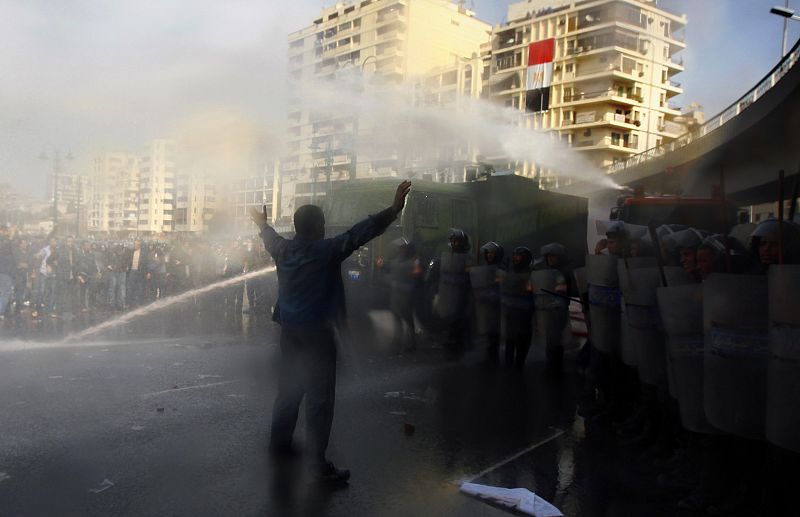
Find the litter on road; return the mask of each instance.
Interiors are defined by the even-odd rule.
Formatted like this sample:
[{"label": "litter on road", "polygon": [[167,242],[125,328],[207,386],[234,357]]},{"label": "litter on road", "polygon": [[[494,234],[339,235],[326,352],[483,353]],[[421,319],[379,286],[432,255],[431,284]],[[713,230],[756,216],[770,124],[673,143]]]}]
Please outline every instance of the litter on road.
[{"label": "litter on road", "polygon": [[523,513],[535,517],[563,517],[563,513],[550,503],[529,490],[522,488],[510,489],[470,483],[463,483],[460,488],[461,492]]},{"label": "litter on road", "polygon": [[98,487],[89,489],[90,494],[91,493],[96,493],[94,494],[100,493],[114,486],[114,483],[107,479],[104,479],[100,484]]}]

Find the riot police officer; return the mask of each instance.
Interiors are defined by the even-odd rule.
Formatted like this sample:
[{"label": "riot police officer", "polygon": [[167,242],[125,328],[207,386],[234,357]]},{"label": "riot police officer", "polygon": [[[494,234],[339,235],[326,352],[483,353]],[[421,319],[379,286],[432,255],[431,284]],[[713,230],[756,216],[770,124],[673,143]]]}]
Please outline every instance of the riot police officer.
[{"label": "riot police officer", "polygon": [[533,301],[530,282],[532,252],[526,247],[519,247],[513,250],[509,270],[499,270],[498,277],[500,282],[502,317],[505,329],[505,358],[507,366],[513,366],[520,370],[523,368],[530,346],[533,328],[532,323],[532,315]]},{"label": "riot police officer", "polygon": [[800,263],[800,228],[792,222],[783,221],[783,240],[781,244],[780,225],[778,219],[770,218],[760,223],[751,235],[751,252],[755,261],[759,263],[762,270],[766,271],[770,265],[782,263],[787,264],[795,264]]},{"label": "riot police officer", "polygon": [[569,262],[566,249],[562,244],[555,242],[543,246],[540,250],[540,257],[531,275],[531,282],[533,290],[537,333],[539,340],[545,345],[547,364],[554,369],[560,369],[563,362],[563,355],[564,351],[562,341],[564,330],[569,322],[569,298],[573,293],[571,286],[571,276],[566,269]]},{"label": "riot police officer", "polygon": [[501,322],[500,317],[500,291],[497,276],[501,266],[504,253],[502,246],[495,242],[489,242],[480,248],[480,254],[485,264],[472,267],[470,271],[470,279],[475,305],[476,328],[478,336],[488,341],[487,356],[490,361],[494,362],[498,361]]},{"label": "riot police officer", "polygon": [[415,338],[416,332],[414,318],[414,310],[423,271],[421,267],[420,260],[416,253],[415,246],[402,236],[391,243],[397,248],[397,255],[385,266],[390,277],[391,287],[390,305],[395,321],[395,333],[393,349],[398,352],[414,350],[416,346]]},{"label": "riot police officer", "polygon": [[470,282],[469,269],[472,264],[469,252],[471,247],[469,237],[462,229],[451,229],[449,237],[449,251],[442,252],[440,262],[440,270],[437,305],[437,312],[447,330],[447,336],[446,347],[452,352],[460,352],[463,348],[463,342],[466,331],[466,314],[468,307],[468,299],[470,292]]}]

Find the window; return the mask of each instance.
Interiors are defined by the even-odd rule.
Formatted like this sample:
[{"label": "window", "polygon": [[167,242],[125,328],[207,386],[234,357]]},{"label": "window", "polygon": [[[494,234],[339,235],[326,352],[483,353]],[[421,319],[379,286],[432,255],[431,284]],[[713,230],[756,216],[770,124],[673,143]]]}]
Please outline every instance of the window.
[{"label": "window", "polygon": [[616,132],[612,132],[611,135],[611,141],[612,145],[620,145],[621,135],[621,134]]},{"label": "window", "polygon": [[622,64],[622,71],[625,73],[629,74],[633,73],[634,70],[636,66],[636,61],[632,59],[623,57]]},{"label": "window", "polygon": [[567,63],[565,66],[565,73],[570,74],[572,74],[574,70],[574,64],[572,63]]},{"label": "window", "polygon": [[413,211],[416,225],[420,227],[433,228],[439,228],[438,201],[437,199],[428,194],[423,194],[414,198],[413,199]]}]

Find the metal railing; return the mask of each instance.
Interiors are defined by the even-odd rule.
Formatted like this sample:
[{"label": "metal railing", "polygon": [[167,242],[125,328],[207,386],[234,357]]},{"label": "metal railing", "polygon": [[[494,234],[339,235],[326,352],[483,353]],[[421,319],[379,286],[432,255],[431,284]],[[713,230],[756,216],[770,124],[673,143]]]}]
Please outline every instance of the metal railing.
[{"label": "metal railing", "polygon": [[684,134],[671,142],[652,148],[611,165],[605,168],[610,173],[615,173],[665,155],[678,150],[718,129],[741,113],[759,99],[768,91],[777,84],[784,75],[795,66],[800,59],[800,39],[792,49],[760,82],[734,103],[720,113],[703,124],[693,131]]}]

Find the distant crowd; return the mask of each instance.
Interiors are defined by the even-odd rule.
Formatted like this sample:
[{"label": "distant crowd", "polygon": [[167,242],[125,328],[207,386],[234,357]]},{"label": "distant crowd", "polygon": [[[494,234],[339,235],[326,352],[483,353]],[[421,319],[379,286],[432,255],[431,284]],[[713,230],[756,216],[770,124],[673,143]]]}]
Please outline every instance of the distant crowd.
[{"label": "distant crowd", "polygon": [[[181,238],[165,241],[140,239],[114,240],[77,239],[73,237],[33,236],[18,232],[12,225],[0,226],[0,318],[26,311],[34,318],[59,318],[65,315],[98,311],[122,311],[266,267],[271,264],[271,260],[257,240],[240,239],[222,245],[200,238]],[[224,291],[221,297],[226,310],[267,314],[270,310],[274,295],[264,277],[235,284]]]}]

